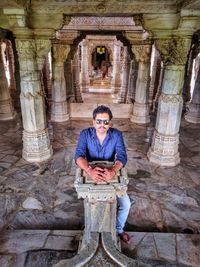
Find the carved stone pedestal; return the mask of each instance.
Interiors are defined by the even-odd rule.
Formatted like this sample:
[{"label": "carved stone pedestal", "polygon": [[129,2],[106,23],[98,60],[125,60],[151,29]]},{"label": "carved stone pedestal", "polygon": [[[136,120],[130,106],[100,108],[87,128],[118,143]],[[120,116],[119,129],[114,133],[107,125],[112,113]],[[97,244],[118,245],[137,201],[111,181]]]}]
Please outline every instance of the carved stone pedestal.
[{"label": "carved stone pedestal", "polygon": [[68,121],[69,119],[69,114],[68,110],[67,103],[66,101],[60,102],[58,102],[52,101],[51,108],[51,120],[55,122],[61,122]]},{"label": "carved stone pedestal", "polygon": [[176,136],[167,136],[159,134],[157,131],[154,131],[153,140],[153,142],[150,149],[147,154],[148,158],[150,158],[151,162],[158,164],[161,166],[176,166],[180,161],[179,153],[178,151],[179,137],[178,133]]},{"label": "carved stone pedestal", "polygon": [[137,123],[146,124],[150,122],[149,110],[149,106],[148,104],[144,104],[135,102],[133,108],[133,115],[132,115],[130,120],[132,121],[130,122]]},{"label": "carved stone pedestal", "polygon": [[44,161],[48,159],[52,156],[53,152],[49,141],[49,138],[47,129],[40,131],[34,133],[34,132],[28,133],[30,132],[23,131],[23,158],[28,161],[31,162],[39,162]]},{"label": "carved stone pedestal", "polygon": [[[85,229],[82,241],[79,246],[79,250],[77,255],[71,259],[63,260],[53,266],[55,267],[79,267],[83,266],[87,267],[98,266],[107,266],[114,267],[121,266],[125,267],[130,266],[134,267],[138,266],[145,267],[150,266],[139,262],[122,254],[120,251],[116,235],[116,204],[117,206],[116,196],[121,196],[126,193],[127,187],[127,175],[124,169],[121,170],[119,175],[118,175],[108,183],[94,184],[94,181],[89,177],[83,173],[81,169],[77,169],[76,175],[76,179],[74,184],[79,198],[84,198]],[[108,167],[113,165],[112,164],[104,162]],[[94,162],[95,166],[100,166],[98,162]]]},{"label": "carved stone pedestal", "polygon": [[161,166],[176,166],[180,161],[178,150],[179,138],[178,129],[179,131],[180,122],[182,107],[183,103],[181,95],[176,95],[166,94],[162,93],[159,99],[159,102],[157,116],[156,128],[154,132],[152,145],[147,155],[150,161],[160,165]]},{"label": "carved stone pedestal", "polygon": [[200,104],[190,103],[187,104],[188,111],[185,116],[186,121],[193,123],[200,123]]},{"label": "carved stone pedestal", "polygon": [[0,101],[0,121],[4,121],[11,120],[15,118],[16,113],[13,107],[11,99],[6,99],[8,100],[4,100]]}]

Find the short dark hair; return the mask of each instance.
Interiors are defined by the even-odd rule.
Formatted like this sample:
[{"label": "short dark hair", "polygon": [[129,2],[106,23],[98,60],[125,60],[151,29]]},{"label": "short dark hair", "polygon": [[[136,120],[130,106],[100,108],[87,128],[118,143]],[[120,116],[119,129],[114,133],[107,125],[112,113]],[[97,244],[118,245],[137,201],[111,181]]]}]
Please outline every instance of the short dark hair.
[{"label": "short dark hair", "polygon": [[95,120],[97,114],[103,113],[107,113],[109,116],[110,121],[113,117],[112,113],[109,107],[102,105],[101,105],[99,106],[98,107],[94,109],[93,114],[93,119]]}]

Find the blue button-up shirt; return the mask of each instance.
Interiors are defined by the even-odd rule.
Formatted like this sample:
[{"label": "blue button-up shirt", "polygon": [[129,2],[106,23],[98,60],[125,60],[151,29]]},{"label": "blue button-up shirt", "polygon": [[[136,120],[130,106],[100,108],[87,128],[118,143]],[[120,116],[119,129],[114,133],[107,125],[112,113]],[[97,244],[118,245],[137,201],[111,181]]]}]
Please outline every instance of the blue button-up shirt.
[{"label": "blue button-up shirt", "polygon": [[118,130],[114,128],[109,128],[106,137],[103,142],[102,145],[96,135],[96,130],[94,127],[90,127],[81,131],[78,143],[75,154],[75,161],[80,157],[81,157],[85,158],[88,162],[95,161],[109,161],[113,162],[117,160],[121,162],[122,162],[123,166],[125,166],[127,159],[126,149],[124,143],[123,137],[121,132]]}]

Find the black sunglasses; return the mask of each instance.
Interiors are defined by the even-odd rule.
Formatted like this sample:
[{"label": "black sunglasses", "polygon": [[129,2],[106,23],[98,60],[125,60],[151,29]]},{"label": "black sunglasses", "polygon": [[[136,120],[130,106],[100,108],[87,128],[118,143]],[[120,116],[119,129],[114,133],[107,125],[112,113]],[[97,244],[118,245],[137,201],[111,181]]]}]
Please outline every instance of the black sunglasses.
[{"label": "black sunglasses", "polygon": [[110,121],[111,120],[107,120],[97,119],[95,120],[96,124],[98,124],[99,125],[103,123],[105,125],[109,125]]}]

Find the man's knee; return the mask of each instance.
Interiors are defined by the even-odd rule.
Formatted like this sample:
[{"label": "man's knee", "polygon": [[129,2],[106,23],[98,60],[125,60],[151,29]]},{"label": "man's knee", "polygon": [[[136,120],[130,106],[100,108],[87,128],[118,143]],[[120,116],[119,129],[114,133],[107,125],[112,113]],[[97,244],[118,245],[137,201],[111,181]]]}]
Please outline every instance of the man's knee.
[{"label": "man's knee", "polygon": [[123,196],[125,197],[118,198],[118,207],[121,209],[125,210],[129,210],[131,206],[130,197],[129,199],[128,195]]}]

